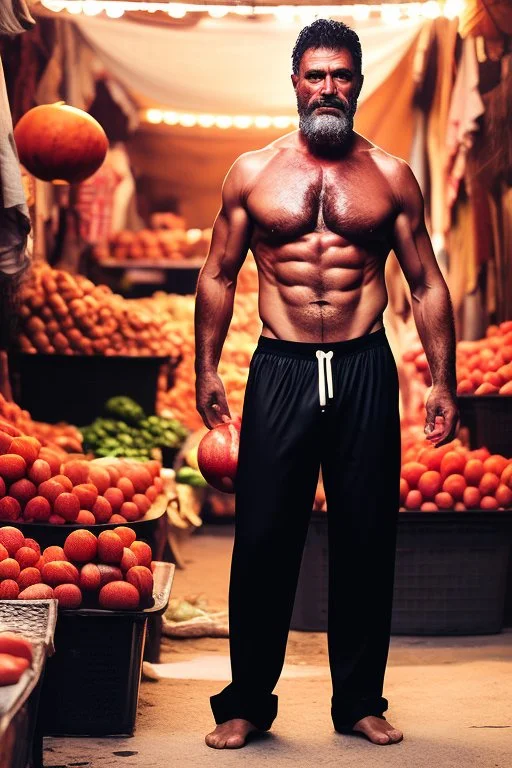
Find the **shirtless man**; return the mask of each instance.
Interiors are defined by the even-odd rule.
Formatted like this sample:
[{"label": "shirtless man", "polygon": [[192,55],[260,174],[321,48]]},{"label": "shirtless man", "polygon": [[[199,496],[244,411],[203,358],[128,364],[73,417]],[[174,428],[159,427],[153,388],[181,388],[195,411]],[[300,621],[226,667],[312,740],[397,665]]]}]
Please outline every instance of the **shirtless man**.
[{"label": "shirtless man", "polygon": [[387,303],[384,269],[391,248],[396,254],[412,292],[414,318],[432,371],[433,387],[426,406],[425,434],[433,446],[452,440],[457,424],[454,327],[448,289],[438,268],[425,226],[421,192],[409,167],[353,131],[353,117],[362,83],[360,43],[356,33],[339,22],[318,20],[301,31],[293,52],[293,79],[301,127],[261,150],[242,155],[231,168],[224,183],[222,207],[214,226],[211,249],[199,277],[196,300],[196,407],[209,429],[231,416],[217,368],[232,314],[238,272],[250,247],[258,264],[261,335],[251,362],[244,403],[236,484],[236,517],[229,597],[232,682],[210,700],[217,728],[205,737],[208,747],[242,748],[250,731],[268,730],[277,713],[277,696],[272,693],[282,669],[301,558],[321,464],[327,501],[329,537],[329,598],[328,649],[333,690],[331,713],[336,732],[356,733],[379,745],[399,742],[404,735],[382,716],[389,703],[381,696],[389,646],[399,494],[400,448],[397,371],[381,320]]}]

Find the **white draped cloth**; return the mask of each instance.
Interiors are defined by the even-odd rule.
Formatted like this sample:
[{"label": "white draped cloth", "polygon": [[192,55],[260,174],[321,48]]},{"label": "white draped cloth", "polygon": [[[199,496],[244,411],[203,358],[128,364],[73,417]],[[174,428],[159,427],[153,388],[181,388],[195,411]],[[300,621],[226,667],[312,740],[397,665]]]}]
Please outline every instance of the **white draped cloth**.
[{"label": "white draped cloth", "polygon": [[[295,95],[290,81],[292,49],[302,25],[298,22],[280,22],[266,17],[254,20],[228,17],[221,19],[204,18],[192,27],[153,26],[122,19],[113,20],[96,17],[78,16],[73,19],[107,70],[128,88],[140,94],[153,103],[180,111],[211,114],[268,115],[296,115]],[[363,68],[365,79],[360,102],[367,98],[383,83],[399,62],[419,31],[422,21],[413,19],[390,25],[381,19],[362,21],[346,20],[360,35],[363,53]]]}]

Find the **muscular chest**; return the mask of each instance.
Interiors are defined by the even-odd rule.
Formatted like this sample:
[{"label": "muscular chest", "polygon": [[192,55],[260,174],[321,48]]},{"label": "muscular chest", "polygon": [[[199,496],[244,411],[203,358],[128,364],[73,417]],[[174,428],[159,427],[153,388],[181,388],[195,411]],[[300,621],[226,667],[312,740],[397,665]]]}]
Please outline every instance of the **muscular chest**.
[{"label": "muscular chest", "polygon": [[353,242],[359,240],[385,240],[393,213],[393,205],[387,184],[375,173],[350,166],[343,168],[302,165],[292,165],[278,162],[267,168],[257,180],[247,199],[247,207],[262,236],[272,240],[293,240],[312,232],[330,231]]}]

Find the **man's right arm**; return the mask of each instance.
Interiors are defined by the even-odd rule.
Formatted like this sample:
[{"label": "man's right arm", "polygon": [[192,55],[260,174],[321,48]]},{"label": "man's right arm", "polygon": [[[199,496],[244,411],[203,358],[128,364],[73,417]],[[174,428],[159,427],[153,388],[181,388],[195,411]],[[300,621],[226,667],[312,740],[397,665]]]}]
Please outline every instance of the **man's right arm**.
[{"label": "man's right arm", "polygon": [[251,223],[242,199],[244,183],[242,163],[239,159],[231,168],[224,182],[222,193],[222,206],[214,224],[210,249],[198,278],[195,303],[195,360],[196,382],[196,406],[206,426],[210,428],[223,422],[224,417],[231,418],[225,392],[217,370],[224,343],[232,317],[237,276],[246,256],[250,243],[252,231]]}]

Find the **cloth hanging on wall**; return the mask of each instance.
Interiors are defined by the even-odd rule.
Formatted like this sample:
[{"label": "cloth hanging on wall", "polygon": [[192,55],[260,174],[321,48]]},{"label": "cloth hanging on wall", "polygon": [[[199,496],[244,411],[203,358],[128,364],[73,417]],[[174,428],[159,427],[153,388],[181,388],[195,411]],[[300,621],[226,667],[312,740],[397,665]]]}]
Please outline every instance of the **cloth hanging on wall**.
[{"label": "cloth hanging on wall", "polygon": [[[109,72],[129,88],[155,103],[185,111],[220,114],[277,115],[296,114],[295,96],[290,80],[292,49],[302,24],[279,24],[273,20],[217,19],[205,18],[192,28],[181,29],[144,25],[132,21],[104,19],[84,16],[75,17],[70,23],[77,26]],[[405,20],[392,28],[381,20],[354,22],[361,39],[365,80],[360,101],[367,99],[397,66],[421,27],[422,20]]]}]

